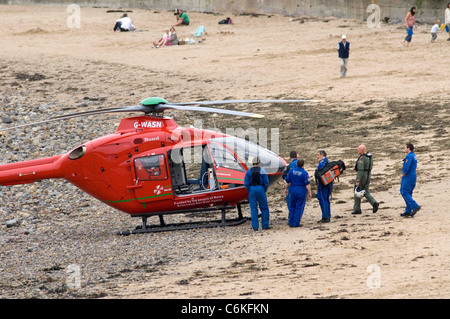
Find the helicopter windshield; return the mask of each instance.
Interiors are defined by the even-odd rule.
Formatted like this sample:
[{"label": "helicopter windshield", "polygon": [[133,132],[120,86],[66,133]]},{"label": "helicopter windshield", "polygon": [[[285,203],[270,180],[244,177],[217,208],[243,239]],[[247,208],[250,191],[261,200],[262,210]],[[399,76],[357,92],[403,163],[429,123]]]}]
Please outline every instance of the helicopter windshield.
[{"label": "helicopter windshield", "polygon": [[[259,157],[261,164],[259,165],[266,170],[268,174],[283,172],[285,165],[277,155],[273,152],[249,141],[231,136],[230,137],[216,138],[210,139],[211,142],[221,144],[232,150],[236,154],[238,158],[247,168],[251,168],[254,157]],[[226,164],[230,165],[234,165],[238,164],[234,158],[230,159],[222,157],[218,158],[213,153],[214,160],[217,162],[222,162],[226,161]]]}]

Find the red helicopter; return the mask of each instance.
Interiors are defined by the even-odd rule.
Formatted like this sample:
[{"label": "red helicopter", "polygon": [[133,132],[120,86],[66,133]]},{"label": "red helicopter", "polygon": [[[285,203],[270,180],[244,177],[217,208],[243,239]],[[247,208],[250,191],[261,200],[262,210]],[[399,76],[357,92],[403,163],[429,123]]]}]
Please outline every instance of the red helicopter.
[{"label": "red helicopter", "polygon": [[[40,159],[0,165],[0,186],[32,183],[46,179],[62,178],[104,203],[133,217],[141,217],[143,224],[130,231],[119,231],[121,235],[167,230],[238,225],[248,220],[242,216],[241,205],[247,201],[248,193],[244,185],[244,175],[251,166],[253,157],[258,157],[269,176],[269,182],[271,186],[280,179],[286,166],[285,160],[273,152],[247,140],[208,130],[179,127],[172,118],[162,116],[165,110],[175,109],[218,113],[259,118],[263,116],[257,114],[200,106],[216,104],[306,102],[311,100],[234,100],[173,103],[158,97],[146,98],[137,106],[115,107],[77,113],[54,117],[47,121],[0,129],[2,131],[78,117],[105,113],[128,112],[144,112],[143,116],[123,118],[115,133],[95,139],[77,147],[66,154]],[[162,216],[170,214],[203,212],[206,211],[222,211],[222,220],[205,222],[178,224],[166,224]],[[225,212],[230,209],[237,209],[238,217],[234,219],[226,219]],[[147,217],[159,216],[160,225],[147,225]]]}]

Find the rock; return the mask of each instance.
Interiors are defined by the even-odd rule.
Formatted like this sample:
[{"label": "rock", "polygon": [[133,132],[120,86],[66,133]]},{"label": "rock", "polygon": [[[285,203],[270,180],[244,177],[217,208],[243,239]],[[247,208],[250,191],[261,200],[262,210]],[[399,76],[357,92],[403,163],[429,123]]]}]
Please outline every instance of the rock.
[{"label": "rock", "polygon": [[7,227],[7,228],[14,227],[18,226],[19,224],[19,220],[17,219],[14,219],[6,221],[6,223],[5,223]]},{"label": "rock", "polygon": [[13,121],[10,117],[6,116],[2,116],[1,118],[3,123],[8,124],[12,123]]}]

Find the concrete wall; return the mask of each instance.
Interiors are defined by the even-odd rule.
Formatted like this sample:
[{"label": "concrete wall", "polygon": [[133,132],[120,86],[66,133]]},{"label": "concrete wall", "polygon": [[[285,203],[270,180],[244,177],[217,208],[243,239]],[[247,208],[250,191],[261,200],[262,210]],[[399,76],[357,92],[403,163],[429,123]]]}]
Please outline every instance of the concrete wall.
[{"label": "concrete wall", "polygon": [[19,5],[61,5],[78,4],[82,6],[117,8],[141,8],[157,10],[171,10],[175,8],[181,8],[187,11],[208,12],[229,12],[235,14],[247,13],[262,14],[280,14],[292,16],[306,15],[317,16],[331,16],[366,20],[371,13],[367,13],[367,7],[371,4],[379,4],[381,11],[381,20],[388,16],[391,20],[403,20],[407,11],[414,5],[419,8],[417,20],[421,22],[431,22],[438,17],[442,21],[448,0],[164,0],[50,0],[0,0],[0,4]]}]

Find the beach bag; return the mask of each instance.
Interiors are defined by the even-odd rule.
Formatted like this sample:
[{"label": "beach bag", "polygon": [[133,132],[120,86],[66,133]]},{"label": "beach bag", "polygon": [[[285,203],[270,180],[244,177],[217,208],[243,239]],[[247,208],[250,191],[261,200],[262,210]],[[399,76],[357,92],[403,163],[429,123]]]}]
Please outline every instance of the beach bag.
[{"label": "beach bag", "polygon": [[232,21],[230,17],[227,17],[226,19],[219,21],[218,25],[219,24],[232,24]]},{"label": "beach bag", "polygon": [[407,34],[410,36],[414,35],[413,34],[413,30],[409,28],[408,27]]},{"label": "beach bag", "polygon": [[316,182],[318,181],[323,185],[328,185],[332,182],[336,180],[341,175],[342,175],[346,168],[345,163],[341,160],[337,160],[339,161],[333,161],[328,163],[320,170],[316,170],[315,172],[315,176]]}]

